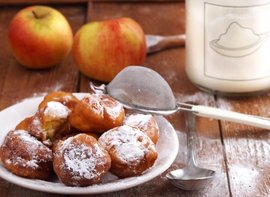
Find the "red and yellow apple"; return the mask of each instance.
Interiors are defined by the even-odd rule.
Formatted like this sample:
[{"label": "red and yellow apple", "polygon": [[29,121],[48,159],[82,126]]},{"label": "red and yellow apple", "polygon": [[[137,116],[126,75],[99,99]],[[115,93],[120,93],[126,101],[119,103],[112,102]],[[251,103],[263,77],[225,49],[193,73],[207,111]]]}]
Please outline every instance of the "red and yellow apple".
[{"label": "red and yellow apple", "polygon": [[91,78],[101,81],[109,82],[114,78],[117,73],[127,66],[132,65],[140,65],[144,63],[146,56],[146,46],[145,35],[140,25],[132,19],[123,17],[115,19],[91,22],[82,26],[75,35],[72,53],[77,66],[82,73]]},{"label": "red and yellow apple", "polygon": [[8,40],[11,51],[19,63],[29,68],[46,68],[54,66],[62,62],[63,60],[71,50],[73,42],[73,34],[70,26],[66,18],[57,10],[47,6],[30,6],[19,11],[13,18],[9,26],[8,31]]}]

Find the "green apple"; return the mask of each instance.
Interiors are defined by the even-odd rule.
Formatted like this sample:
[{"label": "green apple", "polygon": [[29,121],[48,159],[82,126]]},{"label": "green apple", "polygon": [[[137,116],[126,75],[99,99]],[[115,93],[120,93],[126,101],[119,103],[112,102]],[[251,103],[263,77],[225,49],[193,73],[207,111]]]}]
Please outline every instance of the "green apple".
[{"label": "green apple", "polygon": [[68,55],[72,47],[73,41],[73,34],[70,26],[66,18],[57,10],[47,6],[30,6],[19,11],[13,18],[9,26],[8,31],[8,38],[10,49],[14,56],[20,64],[29,68],[46,68],[54,66],[62,62],[64,58]]}]

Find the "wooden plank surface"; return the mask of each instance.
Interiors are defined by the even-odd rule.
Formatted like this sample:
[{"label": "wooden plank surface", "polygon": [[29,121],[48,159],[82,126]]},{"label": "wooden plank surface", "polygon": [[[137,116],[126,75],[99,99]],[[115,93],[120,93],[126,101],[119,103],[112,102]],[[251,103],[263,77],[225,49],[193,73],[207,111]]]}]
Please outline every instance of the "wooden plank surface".
[{"label": "wooden plank surface", "polygon": [[[19,65],[15,59],[11,55],[8,48],[7,39],[7,30],[8,24],[12,18],[15,14],[20,8],[10,8],[4,7],[1,11],[3,17],[1,17],[1,31],[4,31],[1,35],[1,43],[4,43],[0,50],[1,60],[0,64],[1,68],[1,75],[7,80],[1,80],[2,85],[0,108],[1,109],[18,101],[27,97],[31,97],[53,91],[61,90],[70,91],[76,91],[78,80],[78,75],[79,73],[74,64],[73,58],[70,56],[64,60],[61,64],[51,69],[41,70],[33,70],[27,69]],[[85,19],[84,16],[85,11],[85,7],[78,7],[74,6],[58,7],[54,7],[64,14],[70,22],[74,32],[83,24]]]},{"label": "wooden plank surface", "polygon": [[[255,196],[264,197],[270,196],[270,161],[268,157],[270,151],[269,132],[261,129],[245,126],[238,124],[204,118],[197,118],[197,130],[199,137],[196,154],[197,162],[200,166],[213,169],[217,172],[215,179],[205,190],[189,192],[178,189],[171,185],[165,178],[165,172],[151,181],[137,187],[122,191],[106,194],[94,195],[103,197],[134,196],[178,196],[182,197],[215,196],[251,197]],[[23,99],[43,94],[47,92],[58,90],[88,92],[90,79],[80,74],[76,67],[71,55],[62,63],[56,67],[51,69],[40,71],[31,70],[21,67],[11,55],[7,45],[7,28],[11,19],[19,9],[30,3],[49,2],[40,0],[23,2],[19,0],[13,0],[15,6],[5,6],[6,1],[0,0],[0,41],[1,45],[0,52],[0,110]],[[91,1],[87,7],[86,1],[80,0],[75,5],[73,0],[64,0],[51,5],[62,12],[70,22],[74,32],[87,21],[101,20],[125,16],[135,19],[142,27],[147,34],[171,35],[185,33],[185,14],[184,3],[180,1],[169,2],[165,1],[149,1],[145,2],[139,1],[126,2],[122,1]],[[178,102],[185,102],[189,101],[201,104],[258,115],[270,116],[268,110],[270,103],[269,94],[247,98],[229,98],[216,96],[202,92],[189,82],[184,70],[185,62],[185,48],[165,50],[148,56],[144,65],[157,71],[166,79],[173,90]],[[169,170],[184,166],[186,157],[186,129],[183,111],[166,117],[173,125],[177,132],[179,138],[180,146],[178,157]],[[13,185],[0,178],[0,196],[59,196],[54,194],[38,192]],[[18,1],[21,5],[17,6]]]},{"label": "wooden plank surface", "polygon": [[[211,168],[217,171],[217,175],[214,182],[207,189],[196,192],[187,192],[180,190],[169,184],[165,177],[166,172],[161,175],[152,181],[148,183],[138,187],[108,195],[100,195],[103,196],[141,196],[139,195],[153,196],[229,196],[229,192],[223,155],[223,150],[220,137],[218,122],[212,120],[197,118],[197,124],[198,132],[200,137],[197,145],[198,151],[195,153],[198,158],[198,164],[203,167]],[[88,21],[96,21],[125,16],[135,19],[142,27],[146,34],[170,35],[185,33],[185,17],[184,4],[175,2],[171,3],[162,3],[162,6],[158,3],[97,3],[89,4]],[[183,102],[190,101],[197,102],[201,104],[214,105],[215,101],[213,95],[209,95],[200,91],[190,83],[186,76],[184,69],[185,55],[185,51],[183,47],[178,49],[172,49],[148,56],[145,63],[146,66],[155,70],[161,74],[166,79],[173,90],[178,101]],[[186,151],[186,142],[184,113],[178,113],[167,118],[178,131],[180,143],[180,149],[177,160],[168,171],[185,165]],[[89,90],[89,79],[83,77],[81,86],[81,90],[85,91]]]},{"label": "wooden plank surface", "polygon": [[[26,5],[43,4],[71,4],[88,3],[89,1],[96,2],[127,2],[127,0],[0,0],[0,5]],[[168,0],[147,0],[147,2],[166,2]],[[145,0],[128,0],[131,2],[146,2]],[[181,1],[183,2],[185,0],[174,0],[174,2],[178,2]]]},{"label": "wooden plank surface", "polygon": [[[226,154],[230,184],[232,196],[261,196],[265,197],[270,195],[270,161],[268,156],[270,153],[270,138],[269,131],[262,129],[241,125],[235,123],[223,122],[221,128],[224,141],[224,147]],[[238,111],[244,113],[269,117],[269,106],[270,102],[269,93],[260,96],[256,96],[248,98],[218,98],[218,106],[223,109]]]},{"label": "wooden plank surface", "polygon": [[[31,70],[23,67],[18,64],[9,51],[7,43],[7,28],[10,21],[14,15],[21,7],[0,7],[0,42],[2,46],[0,49],[0,75],[2,80],[0,80],[0,88],[1,92],[0,99],[0,109],[1,109],[27,98],[41,95],[48,92],[60,90],[75,92],[77,91],[79,73],[74,64],[72,57],[70,56],[59,65],[54,68],[45,70]],[[74,32],[85,22],[85,16],[86,8],[83,6],[56,6],[56,8],[66,16],[70,23]],[[1,179],[0,180],[0,197],[9,196],[53,196],[48,194],[26,189],[13,185],[9,184]]]}]

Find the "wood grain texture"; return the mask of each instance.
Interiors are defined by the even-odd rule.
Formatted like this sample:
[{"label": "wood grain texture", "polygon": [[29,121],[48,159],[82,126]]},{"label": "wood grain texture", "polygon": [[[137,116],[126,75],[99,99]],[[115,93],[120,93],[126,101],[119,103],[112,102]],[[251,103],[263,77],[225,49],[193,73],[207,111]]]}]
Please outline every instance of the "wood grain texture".
[{"label": "wood grain texture", "polygon": [[[1,109],[15,103],[22,99],[43,94],[47,92],[55,91],[59,90],[70,91],[76,91],[78,78],[79,73],[74,65],[73,59],[70,54],[61,64],[54,67],[50,69],[38,70],[33,70],[27,69],[21,66],[15,59],[11,54],[8,48],[7,39],[7,34],[8,24],[11,20],[14,15],[20,8],[4,8],[0,11],[5,16],[1,22],[1,27],[2,31],[1,38],[1,43],[5,43],[1,49],[1,60],[0,64],[2,70],[1,75],[7,80],[1,80],[0,86],[2,90],[1,95],[0,109]],[[76,7],[72,6],[60,7],[55,7],[66,16],[72,27],[74,32],[83,24],[85,19],[83,15],[85,12],[85,7]]]},{"label": "wood grain texture", "polygon": [[[210,186],[204,190],[193,192],[186,192],[178,189],[173,186],[166,180],[165,176],[168,171],[180,167],[184,167],[186,156],[186,130],[185,126],[184,113],[180,112],[179,113],[166,117],[173,125],[178,132],[180,144],[180,150],[177,159],[170,169],[152,181],[134,188],[114,193],[99,195],[97,196],[150,196],[211,196],[229,196],[229,192],[223,155],[223,148],[221,143],[218,122],[212,120],[197,118],[197,125],[198,133],[200,137],[197,146],[198,150],[196,154],[199,166],[210,168],[217,171],[217,176]],[[142,27],[146,34],[150,34],[167,35],[180,34],[185,32],[185,15],[184,4],[175,2],[159,3],[129,3],[125,2],[111,3],[105,3],[95,2],[89,5],[88,14],[88,21],[97,21],[125,16],[130,17],[137,21]],[[208,105],[215,105],[215,101],[213,95],[209,95],[200,91],[190,83],[184,71],[185,53],[184,48],[177,48],[164,51],[150,55],[146,58],[145,66],[153,69],[162,75],[168,82],[175,94],[177,101],[182,102],[191,101]],[[90,79],[82,76],[81,91],[89,91],[89,83]]]},{"label": "wood grain texture", "polygon": [[[56,0],[22,0],[0,0],[0,5],[26,5],[43,4],[76,4],[92,2],[127,2],[127,0],[60,0],[54,1]],[[148,3],[149,2],[165,2],[168,0],[147,0]],[[143,0],[142,0],[129,0],[129,2],[147,2]],[[180,2],[185,0],[174,0],[174,2]]]},{"label": "wood grain texture", "polygon": [[[7,28],[11,19],[19,9],[29,4],[42,3],[49,4],[61,11],[68,19],[75,33],[81,25],[90,21],[101,20],[126,16],[135,19],[142,27],[147,34],[171,35],[185,33],[185,10],[183,1],[177,1],[169,2],[164,0],[150,1],[106,1],[98,0],[89,2],[82,0],[61,0],[52,2],[44,0],[30,0],[26,1],[14,0],[8,2],[0,0],[0,41],[1,45],[0,52],[0,110],[23,99],[56,90],[90,92],[89,83],[91,79],[79,73],[71,55],[62,63],[51,69],[41,70],[29,70],[18,64],[9,51],[7,41]],[[205,190],[189,192],[177,189],[166,180],[165,176],[167,171],[185,166],[186,154],[186,126],[183,112],[179,112],[166,117],[172,124],[177,131],[180,144],[178,156],[172,166],[165,172],[151,181],[139,186],[126,190],[106,194],[94,195],[102,197],[135,196],[143,196],[198,197],[225,197],[229,196],[236,197],[270,197],[270,162],[269,158],[270,148],[270,138],[269,131],[239,124],[198,117],[196,126],[199,137],[196,152],[197,163],[202,167],[210,168],[218,172],[214,180]],[[155,70],[164,77],[172,88],[178,102],[194,102],[205,105],[257,115],[261,115],[269,117],[270,93],[258,96],[239,98],[222,97],[202,92],[191,84],[184,71],[185,61],[185,48],[171,49],[147,56],[146,61],[144,65]],[[34,191],[11,184],[0,178],[0,196],[33,196],[42,197],[59,195]]]},{"label": "wood grain texture", "polygon": [[[270,138],[269,131],[253,127],[227,122],[222,122],[222,132],[226,154],[230,184],[232,196],[245,196],[249,197],[258,196],[270,196],[270,161],[268,156],[270,153]],[[268,94],[246,98],[218,98],[218,107],[229,110],[238,111],[242,113],[250,114],[268,117],[270,116],[268,107],[270,102],[269,93]]]},{"label": "wood grain texture", "polygon": [[[7,33],[8,25],[13,16],[21,7],[0,7],[0,41],[1,45],[0,52],[0,78],[1,76],[0,85],[0,89],[1,93],[0,98],[0,110],[19,101],[26,98],[41,95],[48,92],[61,90],[74,92],[77,91],[79,73],[74,64],[73,59],[69,56],[59,65],[51,69],[39,70],[33,70],[27,69],[18,64],[17,62],[11,54],[8,48],[7,39]],[[66,16],[71,25],[74,32],[85,22],[85,15],[86,10],[84,6],[56,6],[56,8]],[[58,195],[53,195],[22,188],[11,184],[1,179],[0,180],[0,197],[11,196],[56,196]]]}]

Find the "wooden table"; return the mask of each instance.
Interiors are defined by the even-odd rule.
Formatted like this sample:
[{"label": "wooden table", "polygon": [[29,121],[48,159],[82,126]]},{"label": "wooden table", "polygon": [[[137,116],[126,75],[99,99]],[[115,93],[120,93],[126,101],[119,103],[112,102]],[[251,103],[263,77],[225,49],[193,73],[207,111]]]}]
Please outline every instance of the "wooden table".
[{"label": "wooden table", "polygon": [[[166,172],[145,184],[126,190],[113,193],[97,195],[98,196],[157,196],[176,196],[191,197],[203,196],[215,197],[219,196],[224,197],[230,196],[237,197],[263,197],[270,196],[270,161],[269,157],[270,149],[270,138],[269,131],[234,123],[203,118],[197,118],[197,131],[199,135],[199,142],[197,146],[196,156],[199,166],[210,168],[217,172],[215,179],[206,189],[190,192],[177,189],[168,182],[165,177]],[[0,0],[0,93],[0,106],[1,110],[28,97],[33,97],[48,92],[61,90],[75,92],[85,92],[90,91],[89,86],[90,79],[79,73],[71,56],[55,68],[44,70],[28,70],[18,64],[9,51],[7,44],[7,28],[11,19],[18,10],[27,5],[35,3],[43,4],[47,2],[41,0],[24,2],[17,0],[7,2]],[[49,4],[62,12],[69,21],[75,33],[81,25],[89,21],[125,16],[132,17],[140,23],[146,33],[164,35],[182,34],[185,30],[185,15],[184,1],[150,1],[146,2],[140,1],[132,1],[128,2],[122,1],[115,2],[111,1],[84,1],[60,0],[53,4]],[[164,51],[148,56],[145,65],[159,72],[168,82],[171,86],[178,101],[193,101],[205,105],[257,115],[269,116],[270,100],[270,93],[259,96],[240,98],[227,98],[205,93],[196,88],[188,79],[184,71],[185,53],[185,48],[178,48]],[[180,146],[179,155],[169,170],[184,166],[186,155],[186,131],[183,113],[179,113],[167,117],[177,131],[179,138]],[[0,178],[0,196],[57,196],[52,194],[29,190],[12,184]]]}]

